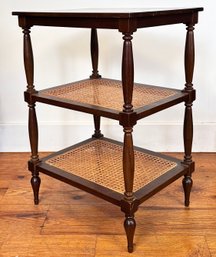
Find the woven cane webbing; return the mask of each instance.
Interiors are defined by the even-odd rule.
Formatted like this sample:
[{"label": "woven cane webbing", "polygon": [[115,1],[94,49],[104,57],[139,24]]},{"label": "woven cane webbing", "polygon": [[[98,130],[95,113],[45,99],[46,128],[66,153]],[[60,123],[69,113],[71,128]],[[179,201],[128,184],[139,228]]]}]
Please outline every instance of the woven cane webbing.
[{"label": "woven cane webbing", "polygon": [[[107,79],[90,79],[82,81],[67,84],[57,88],[53,89],[49,89],[42,92],[43,95],[55,96],[61,99],[65,99],[82,103],[99,106],[120,111],[122,110],[123,102],[123,98],[122,85],[120,81],[118,81]],[[134,109],[156,102],[176,94],[176,91],[173,90],[150,87],[139,84],[134,84],[133,97],[133,103]]]},{"label": "woven cane webbing", "polygon": [[[122,165],[122,147],[118,145],[102,140],[95,140],[47,160],[46,163],[50,165],[96,183],[112,190],[124,194],[124,183]],[[162,158],[137,151],[135,151],[135,168],[134,191],[138,190],[160,176],[173,168],[177,165],[176,163]]]}]

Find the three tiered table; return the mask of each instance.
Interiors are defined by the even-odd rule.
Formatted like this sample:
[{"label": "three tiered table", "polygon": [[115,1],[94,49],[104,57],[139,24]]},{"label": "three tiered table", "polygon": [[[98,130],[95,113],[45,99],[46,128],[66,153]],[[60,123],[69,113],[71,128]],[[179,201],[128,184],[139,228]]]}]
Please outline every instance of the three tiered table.
[{"label": "three tiered table", "polygon": [[[28,104],[29,110],[29,135],[32,155],[29,164],[29,169],[32,173],[31,183],[33,188],[35,205],[39,203],[38,197],[40,182],[39,171],[95,195],[120,207],[125,214],[124,225],[127,237],[129,253],[133,251],[133,240],[136,224],[134,215],[141,203],[183,175],[183,186],[185,194],[185,206],[189,206],[189,198],[192,185],[191,175],[194,170],[194,163],[191,154],[193,129],[192,114],[192,104],[195,99],[195,93],[192,82],[194,63],[194,26],[198,21],[198,12],[204,10],[200,8],[188,8],[186,9],[149,9],[77,10],[65,12],[13,12],[13,15],[18,15],[19,25],[23,30],[24,36],[24,62],[27,81],[27,89],[25,93],[25,100]],[[89,79],[71,83],[39,91],[35,89],[33,79],[34,68],[30,32],[31,26],[43,26],[91,28],[91,56],[93,71]],[[187,30],[185,48],[185,87],[181,90],[134,83],[134,72],[132,42],[132,34],[141,28],[174,24],[184,23]],[[35,106],[36,101],[69,109],[92,114],[94,118],[95,131],[90,139],[41,159],[38,154],[38,130]],[[133,146],[132,131],[138,120],[182,102],[185,102],[184,137],[185,157],[181,160]],[[122,81],[106,78],[102,78],[98,71],[98,43],[97,32],[99,28],[106,29],[117,29],[123,36],[122,71]],[[100,130],[100,121],[101,117],[118,120],[123,129],[124,137],[123,142],[118,142],[104,137]]]}]

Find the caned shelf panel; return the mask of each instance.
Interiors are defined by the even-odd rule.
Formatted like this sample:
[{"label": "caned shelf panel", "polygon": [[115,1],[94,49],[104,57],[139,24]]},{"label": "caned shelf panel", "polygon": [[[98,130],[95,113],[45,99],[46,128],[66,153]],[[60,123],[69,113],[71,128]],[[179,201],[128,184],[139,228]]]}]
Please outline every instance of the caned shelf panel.
[{"label": "caned shelf panel", "polygon": [[[123,98],[122,81],[101,78],[99,79],[88,79],[63,85],[39,91],[38,93],[33,96],[38,101],[68,108],[81,111],[92,113],[99,111],[102,116],[118,119],[119,115],[123,108]],[[180,90],[179,90],[134,83],[133,98],[132,102],[134,110],[140,118],[150,114],[149,111],[153,113],[171,106],[180,102],[185,101],[188,95]]]},{"label": "caned shelf panel", "polygon": [[[104,138],[102,139],[90,139],[79,144],[54,154],[42,160],[39,166],[46,173],[52,172],[68,179],[75,182],[75,185],[79,184],[91,188],[90,192],[95,191],[117,200],[117,202],[120,201],[124,194],[124,184],[122,158],[122,144],[118,142]],[[154,191],[154,183],[156,189],[161,183],[161,187],[172,178],[172,181],[183,174],[187,169],[179,160],[138,148],[135,147],[135,165],[134,188],[135,195],[139,195],[139,200],[146,196],[147,192]]]}]

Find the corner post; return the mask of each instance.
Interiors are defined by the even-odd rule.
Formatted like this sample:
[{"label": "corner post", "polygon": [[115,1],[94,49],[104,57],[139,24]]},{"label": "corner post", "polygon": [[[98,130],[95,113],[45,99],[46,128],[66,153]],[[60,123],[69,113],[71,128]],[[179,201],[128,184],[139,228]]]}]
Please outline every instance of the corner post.
[{"label": "corner post", "polygon": [[[91,31],[90,47],[91,53],[92,71],[92,76],[91,74],[90,79],[97,79],[101,78],[101,76],[98,71],[98,60],[99,52],[98,41],[97,30],[96,28],[92,28]],[[101,133],[100,126],[101,117],[97,115],[95,115],[93,116],[94,120],[94,128],[95,126],[94,134],[91,136],[95,138],[99,138],[103,137],[103,134]]]},{"label": "corner post", "polygon": [[128,32],[123,33],[123,39],[124,41],[123,45],[122,68],[122,78],[123,96],[124,102],[123,106],[123,110],[121,114],[120,123],[123,127],[124,134],[123,153],[123,173],[124,177],[125,189],[124,198],[122,199],[121,210],[125,213],[125,217],[124,226],[126,232],[128,245],[128,252],[133,252],[133,241],[136,225],[134,217],[134,213],[138,208],[138,204],[136,199],[135,199],[133,191],[134,173],[135,166],[134,161],[134,152],[132,132],[133,132],[133,127],[135,124],[133,107],[132,102],[133,89],[134,79],[134,65],[133,61],[132,40],[132,33]]},{"label": "corner post", "polygon": [[189,93],[189,97],[185,104],[184,131],[183,129],[184,143],[184,153],[185,151],[184,159],[184,163],[189,166],[189,170],[187,174],[186,173],[182,182],[185,196],[185,206],[189,206],[190,200],[189,202],[190,197],[190,194],[193,182],[191,177],[194,169],[194,163],[192,160],[192,156],[191,154],[192,150],[193,130],[193,125],[192,108],[193,102],[195,99],[195,91],[193,88],[192,79],[193,81],[194,62],[195,56],[194,51],[195,53],[194,46],[194,24],[187,24],[187,30],[185,46],[185,77],[186,81],[184,91],[188,93]]},{"label": "corner post", "polygon": [[39,176],[39,172],[36,169],[36,165],[39,161],[38,148],[38,129],[36,113],[35,106],[35,102],[32,97],[32,94],[36,93],[36,91],[33,84],[34,76],[34,69],[33,54],[30,35],[30,29],[29,27],[25,27],[24,29],[23,27],[24,39],[24,64],[26,76],[27,84],[27,89],[25,92],[25,100],[28,104],[29,110],[28,124],[29,136],[31,151],[31,158],[29,162],[29,166],[32,173],[31,183],[34,195],[34,203],[37,204],[39,203],[39,199],[38,197],[41,180]]},{"label": "corner post", "polygon": [[89,77],[92,79],[101,78],[101,76],[98,71],[98,60],[99,52],[98,41],[97,30],[96,28],[92,28],[91,31],[91,37],[90,41],[91,55],[92,69],[92,75]]}]

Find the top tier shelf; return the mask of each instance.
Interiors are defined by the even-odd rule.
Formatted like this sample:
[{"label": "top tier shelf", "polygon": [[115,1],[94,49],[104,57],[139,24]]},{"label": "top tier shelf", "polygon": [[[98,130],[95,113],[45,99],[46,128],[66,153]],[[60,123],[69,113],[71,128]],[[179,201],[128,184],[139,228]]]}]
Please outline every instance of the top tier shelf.
[{"label": "top tier shelf", "polygon": [[21,11],[13,12],[13,15],[19,15],[19,26],[24,27],[30,27],[35,25],[50,26],[66,27],[93,28],[102,28],[117,29],[122,32],[135,31],[139,28],[163,25],[183,23],[187,24],[192,23],[196,24],[198,17],[198,12],[203,10],[203,8],[175,8],[177,9],[169,8],[164,9],[162,8],[138,8],[124,9],[126,8],[112,9],[107,8],[99,9],[93,9],[90,8],[86,9],[82,9],[55,11],[31,12]]},{"label": "top tier shelf", "polygon": [[[105,79],[100,78],[98,79],[88,79],[59,86],[39,91],[32,96],[35,101],[41,102],[74,110],[85,112],[102,116],[118,120],[120,119],[120,114],[123,108],[123,103],[122,82],[117,80]],[[188,93],[178,90],[135,83],[133,91],[133,103],[136,120],[142,118],[186,100],[188,97]]]}]

